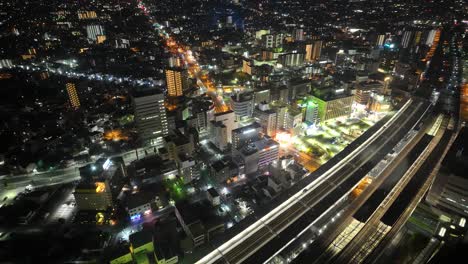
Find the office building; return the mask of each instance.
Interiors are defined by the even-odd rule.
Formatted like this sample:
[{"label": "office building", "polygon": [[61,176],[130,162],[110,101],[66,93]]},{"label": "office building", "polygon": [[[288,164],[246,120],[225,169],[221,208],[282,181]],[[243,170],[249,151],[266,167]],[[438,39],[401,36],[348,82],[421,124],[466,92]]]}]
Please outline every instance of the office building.
[{"label": "office building", "polygon": [[75,84],[73,83],[67,83],[66,86],[67,92],[69,99],[70,106],[74,109],[78,109],[80,106],[80,102],[76,88]]},{"label": "office building", "polygon": [[317,96],[313,96],[312,99],[318,106],[318,117],[320,122],[324,122],[330,119],[341,117],[346,117],[350,115],[352,110],[352,104],[354,100],[354,95],[342,94],[338,95],[331,93],[326,93],[328,94]]},{"label": "office building", "polygon": [[250,125],[239,128],[232,130],[232,146],[233,150],[239,148],[248,143],[255,141],[259,139],[259,134],[262,132],[263,128],[262,127],[259,123],[255,122],[251,124]]},{"label": "office building", "polygon": [[243,118],[250,117],[252,116],[254,105],[254,93],[252,92],[246,92],[242,93],[240,92],[236,92],[235,94],[231,96],[231,107],[234,112],[236,116],[236,119],[239,120]]},{"label": "office building", "polygon": [[255,108],[254,113],[254,117],[257,121],[262,127],[265,134],[273,138],[276,133],[276,127],[277,127],[276,123],[277,119],[276,113],[273,109],[272,111],[269,107],[269,104],[265,103],[261,103]]},{"label": "office building", "polygon": [[162,138],[168,134],[168,124],[165,106],[164,105],[164,95],[155,89],[147,89],[145,90],[139,90],[133,94],[132,99],[135,115],[135,120],[138,133],[141,141],[154,145],[162,145]]},{"label": "office building", "polygon": [[258,168],[263,168],[271,163],[279,158],[279,143],[271,139],[267,138],[263,138],[263,139],[253,142],[253,143],[258,151]]},{"label": "office building", "polygon": [[177,96],[182,96],[184,93],[188,88],[188,74],[186,70],[185,69],[177,68],[173,68],[169,69],[166,69],[166,78],[167,90],[168,96],[179,97]]}]

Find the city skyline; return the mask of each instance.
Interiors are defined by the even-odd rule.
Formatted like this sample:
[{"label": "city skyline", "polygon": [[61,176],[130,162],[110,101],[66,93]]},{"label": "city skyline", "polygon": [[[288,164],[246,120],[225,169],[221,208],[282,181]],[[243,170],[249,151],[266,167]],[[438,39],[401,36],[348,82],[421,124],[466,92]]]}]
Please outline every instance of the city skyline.
[{"label": "city skyline", "polygon": [[348,0],[344,1],[208,0],[186,1],[120,0],[98,1],[15,1],[0,2],[0,233],[0,263],[201,263],[444,263],[454,257],[465,259],[468,210],[467,147],[468,55],[468,5],[462,0],[394,1]]}]

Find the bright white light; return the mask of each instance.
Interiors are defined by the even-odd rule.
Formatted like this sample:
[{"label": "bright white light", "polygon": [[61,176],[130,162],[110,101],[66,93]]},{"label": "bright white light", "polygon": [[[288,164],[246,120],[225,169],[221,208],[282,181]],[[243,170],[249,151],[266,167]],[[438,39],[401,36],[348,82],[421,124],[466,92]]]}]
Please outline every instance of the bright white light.
[{"label": "bright white light", "polygon": [[438,235],[442,237],[444,237],[446,232],[446,228],[444,227],[442,227],[439,231]]}]

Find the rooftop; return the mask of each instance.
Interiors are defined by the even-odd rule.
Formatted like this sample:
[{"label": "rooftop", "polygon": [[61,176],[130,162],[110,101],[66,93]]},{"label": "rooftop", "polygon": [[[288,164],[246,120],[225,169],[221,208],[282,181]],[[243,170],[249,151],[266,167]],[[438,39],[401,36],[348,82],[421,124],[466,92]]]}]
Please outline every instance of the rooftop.
[{"label": "rooftop", "polygon": [[135,233],[134,233],[129,236],[129,240],[133,248],[137,248],[146,244],[152,242],[152,235],[150,232],[146,231],[140,231]]}]

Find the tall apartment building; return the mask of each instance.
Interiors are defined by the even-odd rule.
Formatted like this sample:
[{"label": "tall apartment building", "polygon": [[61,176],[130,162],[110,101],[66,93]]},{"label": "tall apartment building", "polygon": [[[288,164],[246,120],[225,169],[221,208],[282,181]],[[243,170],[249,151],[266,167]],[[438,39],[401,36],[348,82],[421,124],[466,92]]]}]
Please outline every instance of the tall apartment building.
[{"label": "tall apartment building", "polygon": [[282,47],[283,43],[284,35],[285,34],[279,33],[275,34],[266,34],[262,36],[263,46],[268,49],[271,48],[277,48]]},{"label": "tall apartment building", "polygon": [[235,114],[233,110],[222,113],[215,113],[213,120],[210,121],[210,139],[219,149],[224,150],[231,141],[232,139],[232,130],[237,128],[237,123],[235,119]]},{"label": "tall apartment building", "polygon": [[319,117],[318,108],[318,104],[312,101],[308,101],[310,102],[307,102],[306,109],[305,120],[310,123],[315,124],[319,123]]},{"label": "tall apartment building", "polygon": [[318,40],[311,43],[307,43],[305,49],[306,49],[305,60],[306,61],[315,61],[319,59],[321,55],[322,45],[322,41]]},{"label": "tall apartment building", "polygon": [[189,82],[188,81],[188,74],[186,70],[185,69],[177,68],[169,68],[171,69],[166,69],[166,80],[168,95],[173,97],[182,96],[185,90],[187,90]]},{"label": "tall apartment building", "polygon": [[67,83],[66,86],[67,92],[69,99],[70,106],[74,109],[78,109],[80,106],[80,102],[76,88],[75,84],[73,83]]},{"label": "tall apartment building", "polygon": [[89,42],[100,42],[100,38],[102,40],[103,36],[105,39],[105,32],[103,26],[99,25],[90,25],[86,26],[87,37]]},{"label": "tall apartment building", "polygon": [[276,121],[277,123],[277,116],[275,111],[269,108],[269,104],[265,103],[261,103],[256,107],[254,111],[254,115],[253,115],[257,121],[262,127],[265,134],[271,137],[274,137],[276,133],[277,126]]},{"label": "tall apartment building", "polygon": [[162,145],[162,138],[169,133],[166,110],[164,104],[164,95],[159,91],[155,89],[148,89],[137,91],[133,94],[132,99],[135,115],[135,119],[136,125],[140,139],[145,143],[153,145]]},{"label": "tall apartment building", "polygon": [[295,67],[300,66],[303,64],[305,55],[304,53],[297,53],[291,52],[293,53],[287,53],[283,54],[278,57],[278,63],[282,64],[283,66],[290,67]]}]

